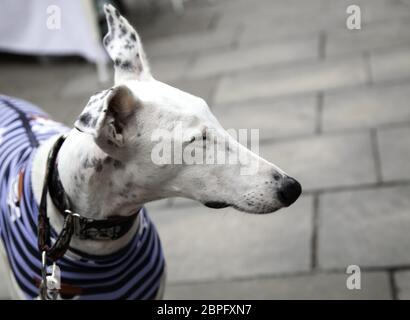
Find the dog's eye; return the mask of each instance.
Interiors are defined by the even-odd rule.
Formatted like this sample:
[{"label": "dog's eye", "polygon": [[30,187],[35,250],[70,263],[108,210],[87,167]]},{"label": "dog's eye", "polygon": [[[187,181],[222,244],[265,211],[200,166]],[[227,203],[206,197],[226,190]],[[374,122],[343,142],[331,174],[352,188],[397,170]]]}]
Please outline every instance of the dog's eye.
[{"label": "dog's eye", "polygon": [[204,136],[198,137],[192,137],[188,142],[188,143],[192,143],[198,140],[198,141],[202,139],[203,140],[205,141],[206,139],[206,134],[202,135]]},{"label": "dog's eye", "polygon": [[198,141],[202,139],[204,142],[207,138],[206,132],[204,132],[201,137],[197,137],[193,136],[189,141],[188,143],[192,143],[197,140],[198,140]]}]

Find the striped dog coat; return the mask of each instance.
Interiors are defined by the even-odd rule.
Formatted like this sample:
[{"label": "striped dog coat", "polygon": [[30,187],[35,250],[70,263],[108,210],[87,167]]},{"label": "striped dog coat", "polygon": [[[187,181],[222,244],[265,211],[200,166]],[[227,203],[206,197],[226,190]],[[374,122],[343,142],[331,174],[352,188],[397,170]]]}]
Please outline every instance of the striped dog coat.
[{"label": "striped dog coat", "polygon": [[[28,102],[0,95],[0,233],[15,280],[28,300],[38,297],[41,274],[41,255],[38,248],[37,235],[38,204],[34,198],[31,179],[31,169],[34,153],[40,144],[51,137],[68,131],[68,128],[49,119],[46,114]],[[61,275],[61,284],[60,297],[64,299],[70,298],[87,299],[153,299],[158,291],[165,264],[160,242],[158,235],[144,208],[139,211],[139,230],[128,244],[118,252],[103,256],[93,256],[74,254],[66,255],[57,262]],[[51,231],[52,241],[57,234]]]}]

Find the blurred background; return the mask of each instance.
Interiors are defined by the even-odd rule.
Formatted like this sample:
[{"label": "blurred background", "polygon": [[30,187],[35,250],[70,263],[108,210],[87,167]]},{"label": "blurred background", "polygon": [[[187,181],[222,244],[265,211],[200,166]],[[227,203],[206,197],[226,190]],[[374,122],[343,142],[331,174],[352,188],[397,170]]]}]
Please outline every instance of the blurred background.
[{"label": "blurred background", "polygon": [[[171,299],[343,299],[410,299],[410,0],[186,0],[129,0],[114,3],[137,29],[142,38],[155,78],[204,98],[226,128],[260,128],[260,154],[300,180],[305,194],[290,208],[268,216],[247,215],[231,209],[212,210],[188,200],[172,199],[148,204],[149,211],[159,230],[168,264],[168,283],[165,296]],[[101,7],[104,1],[70,1],[71,5],[56,1],[2,1],[0,28],[0,93],[26,99],[40,106],[56,119],[70,126],[94,92],[112,85],[112,71],[100,46],[101,36],[105,33]],[[50,3],[61,7],[61,30],[45,29],[46,8]],[[352,3],[361,8],[361,30],[350,30],[346,28],[347,8]],[[346,269],[350,264],[361,267],[361,290],[348,290]]]}]

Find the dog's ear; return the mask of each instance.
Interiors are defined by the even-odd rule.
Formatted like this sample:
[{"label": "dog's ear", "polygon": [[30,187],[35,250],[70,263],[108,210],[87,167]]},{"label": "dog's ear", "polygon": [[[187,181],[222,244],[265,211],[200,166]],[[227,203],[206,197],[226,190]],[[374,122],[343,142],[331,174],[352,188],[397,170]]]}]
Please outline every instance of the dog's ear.
[{"label": "dog's ear", "polygon": [[111,5],[104,5],[104,9],[108,26],[108,32],[104,38],[103,43],[109,55],[114,63],[115,75],[115,84],[120,84],[127,80],[142,80],[152,78],[147,60],[139,36],[135,30],[124,17],[120,15],[119,11]]},{"label": "dog's ear", "polygon": [[76,121],[74,125],[78,130],[92,135],[100,146],[113,146],[122,147],[124,143],[123,130],[134,113],[139,103],[131,91],[126,86],[122,85],[98,93],[92,96],[85,108]]}]

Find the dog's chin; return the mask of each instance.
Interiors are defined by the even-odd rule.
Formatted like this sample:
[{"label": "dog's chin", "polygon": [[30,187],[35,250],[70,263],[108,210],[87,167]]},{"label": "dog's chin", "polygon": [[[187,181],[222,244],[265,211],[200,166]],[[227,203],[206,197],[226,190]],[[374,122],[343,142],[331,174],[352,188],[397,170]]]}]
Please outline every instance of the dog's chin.
[{"label": "dog's chin", "polygon": [[275,212],[282,208],[284,206],[258,206],[254,207],[231,204],[225,202],[215,201],[209,201],[211,202],[207,202],[203,203],[206,207],[214,209],[220,209],[230,207],[232,207],[237,210],[240,211],[247,213],[254,214],[267,214]]},{"label": "dog's chin", "polygon": [[240,211],[251,214],[262,214],[260,215],[273,213],[275,212],[282,208],[282,206],[268,206],[250,207],[248,206],[244,207],[240,205],[232,205],[232,207],[239,211]]}]

